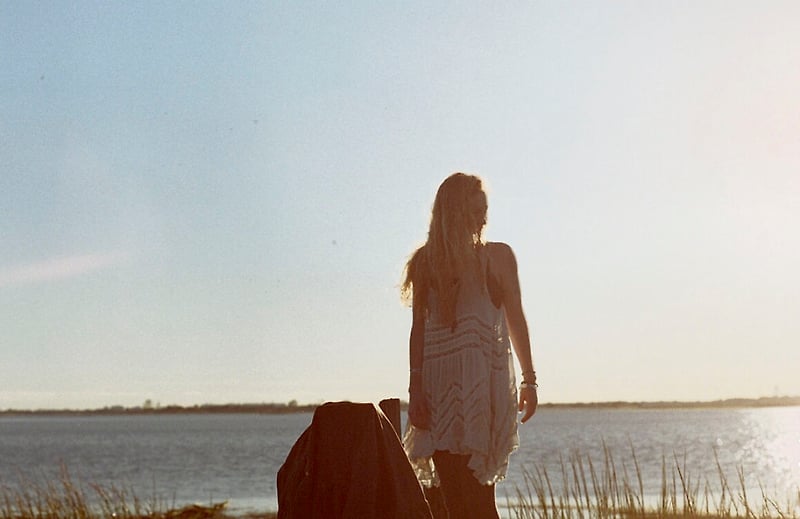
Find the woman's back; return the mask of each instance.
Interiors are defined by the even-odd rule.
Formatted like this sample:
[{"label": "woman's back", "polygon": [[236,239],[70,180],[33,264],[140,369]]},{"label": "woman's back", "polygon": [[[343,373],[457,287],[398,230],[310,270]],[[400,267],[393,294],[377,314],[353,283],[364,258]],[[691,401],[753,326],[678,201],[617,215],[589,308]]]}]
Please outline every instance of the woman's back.
[{"label": "woman's back", "polygon": [[[409,421],[403,444],[421,482],[427,486],[441,481],[442,493],[452,518],[498,518],[494,495],[494,483],[503,478],[506,472],[510,453],[517,447],[517,410],[525,410],[522,424],[534,414],[538,401],[527,325],[522,308],[516,262],[512,249],[504,243],[486,243],[483,238],[488,206],[480,177],[455,172],[442,182],[434,200],[426,243],[413,254],[407,263],[400,295],[411,304],[413,313],[409,344]],[[521,363],[523,381],[517,394],[511,348]]]},{"label": "woman's back", "polygon": [[[517,446],[516,421],[516,396],[510,345],[503,308],[493,302],[487,280],[492,279],[485,249],[479,252],[480,268],[472,269],[459,278],[454,321],[442,320],[437,292],[430,288],[427,296],[429,313],[425,323],[423,375],[425,393],[431,410],[431,427],[427,430],[410,429],[405,440],[411,458],[424,457],[428,451],[441,450],[471,455],[470,466],[481,483],[492,483],[504,477],[510,452]],[[414,463],[423,482],[435,480],[427,462]]]}]

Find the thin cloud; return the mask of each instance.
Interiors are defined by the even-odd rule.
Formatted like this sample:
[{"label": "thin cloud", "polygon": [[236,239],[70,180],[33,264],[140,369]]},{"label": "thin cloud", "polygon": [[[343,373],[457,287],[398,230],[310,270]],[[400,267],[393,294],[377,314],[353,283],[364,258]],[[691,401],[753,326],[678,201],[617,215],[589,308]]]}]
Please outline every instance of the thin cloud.
[{"label": "thin cloud", "polygon": [[112,253],[77,255],[57,258],[24,265],[6,268],[0,268],[0,288],[14,285],[38,283],[77,277],[95,271],[104,269],[119,263],[126,258],[125,254],[117,252]]}]

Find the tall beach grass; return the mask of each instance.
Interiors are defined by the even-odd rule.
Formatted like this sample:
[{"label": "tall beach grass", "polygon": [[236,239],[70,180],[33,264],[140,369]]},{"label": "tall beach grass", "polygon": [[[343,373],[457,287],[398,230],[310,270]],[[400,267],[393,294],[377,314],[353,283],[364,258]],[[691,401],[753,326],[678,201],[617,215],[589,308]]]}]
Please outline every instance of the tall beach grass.
[{"label": "tall beach grass", "polygon": [[[613,452],[604,445],[602,459],[596,462],[590,456],[575,452],[561,462],[555,474],[538,465],[523,471],[523,486],[516,486],[507,496],[502,516],[511,519],[607,519],[625,518],[670,519],[687,518],[800,519],[800,487],[796,487],[792,496],[772,496],[758,481],[754,486],[746,480],[745,470],[739,467],[732,483],[717,459],[713,480],[691,474],[685,459],[675,456],[662,458],[660,488],[646,489],[634,448],[627,459],[618,462]],[[206,519],[227,517],[224,502],[179,507],[158,497],[155,488],[151,499],[142,499],[130,490],[114,485],[106,486],[73,480],[66,467],[62,467],[58,480],[40,483],[21,476],[16,485],[10,486],[0,481],[0,519]],[[275,512],[247,515],[248,519],[275,519]]]},{"label": "tall beach grass", "polygon": [[523,470],[524,485],[516,487],[511,495],[507,495],[508,517],[518,519],[663,518],[732,518],[765,519],[770,518],[797,519],[800,515],[800,487],[796,487],[790,496],[771,496],[760,482],[756,482],[757,493],[752,493],[753,486],[747,481],[743,467],[736,468],[736,481],[732,484],[716,456],[715,478],[697,477],[689,472],[685,458],[673,455],[671,459],[662,456],[660,488],[645,489],[641,470],[633,447],[628,463],[616,461],[614,453],[604,444],[602,460],[597,464],[590,456],[575,452],[566,460],[561,458],[560,468],[556,474],[549,473],[546,468],[534,466],[532,470]]},{"label": "tall beach grass", "polygon": [[[62,465],[57,479],[40,483],[20,475],[16,485],[12,486],[0,482],[0,519],[202,519],[224,516],[225,503],[212,503],[207,506],[193,505],[178,507],[158,497],[154,490],[154,497],[143,499],[132,491],[113,484],[107,486],[94,483],[85,483],[72,478],[67,468]],[[265,518],[274,517],[274,514],[267,514]]]}]

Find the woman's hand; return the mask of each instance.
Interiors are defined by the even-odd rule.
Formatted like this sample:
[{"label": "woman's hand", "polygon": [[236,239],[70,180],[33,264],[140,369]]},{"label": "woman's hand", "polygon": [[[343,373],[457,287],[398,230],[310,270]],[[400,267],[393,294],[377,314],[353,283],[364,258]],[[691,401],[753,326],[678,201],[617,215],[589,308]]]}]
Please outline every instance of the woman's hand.
[{"label": "woman's hand", "polygon": [[525,411],[525,413],[521,419],[521,423],[525,423],[529,419],[535,414],[538,404],[538,397],[536,387],[532,385],[523,385],[519,391],[519,403],[518,408],[519,412]]},{"label": "woman's hand", "polygon": [[408,418],[412,425],[418,429],[427,430],[430,428],[430,411],[428,408],[424,394],[421,388],[415,388],[412,386],[409,397]]}]

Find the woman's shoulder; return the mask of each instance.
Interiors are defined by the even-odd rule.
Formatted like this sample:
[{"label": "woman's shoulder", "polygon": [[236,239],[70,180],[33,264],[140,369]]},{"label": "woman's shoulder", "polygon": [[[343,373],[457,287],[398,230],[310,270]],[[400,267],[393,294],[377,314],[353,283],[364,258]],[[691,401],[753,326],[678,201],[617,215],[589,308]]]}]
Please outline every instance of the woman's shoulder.
[{"label": "woman's shoulder", "polygon": [[505,262],[510,260],[514,261],[514,253],[511,247],[506,242],[486,242],[486,250],[490,260],[493,260]]},{"label": "woman's shoulder", "polygon": [[508,281],[515,278],[517,271],[517,262],[512,248],[507,244],[503,242],[488,242],[486,246],[489,268],[490,272],[501,280]]}]

